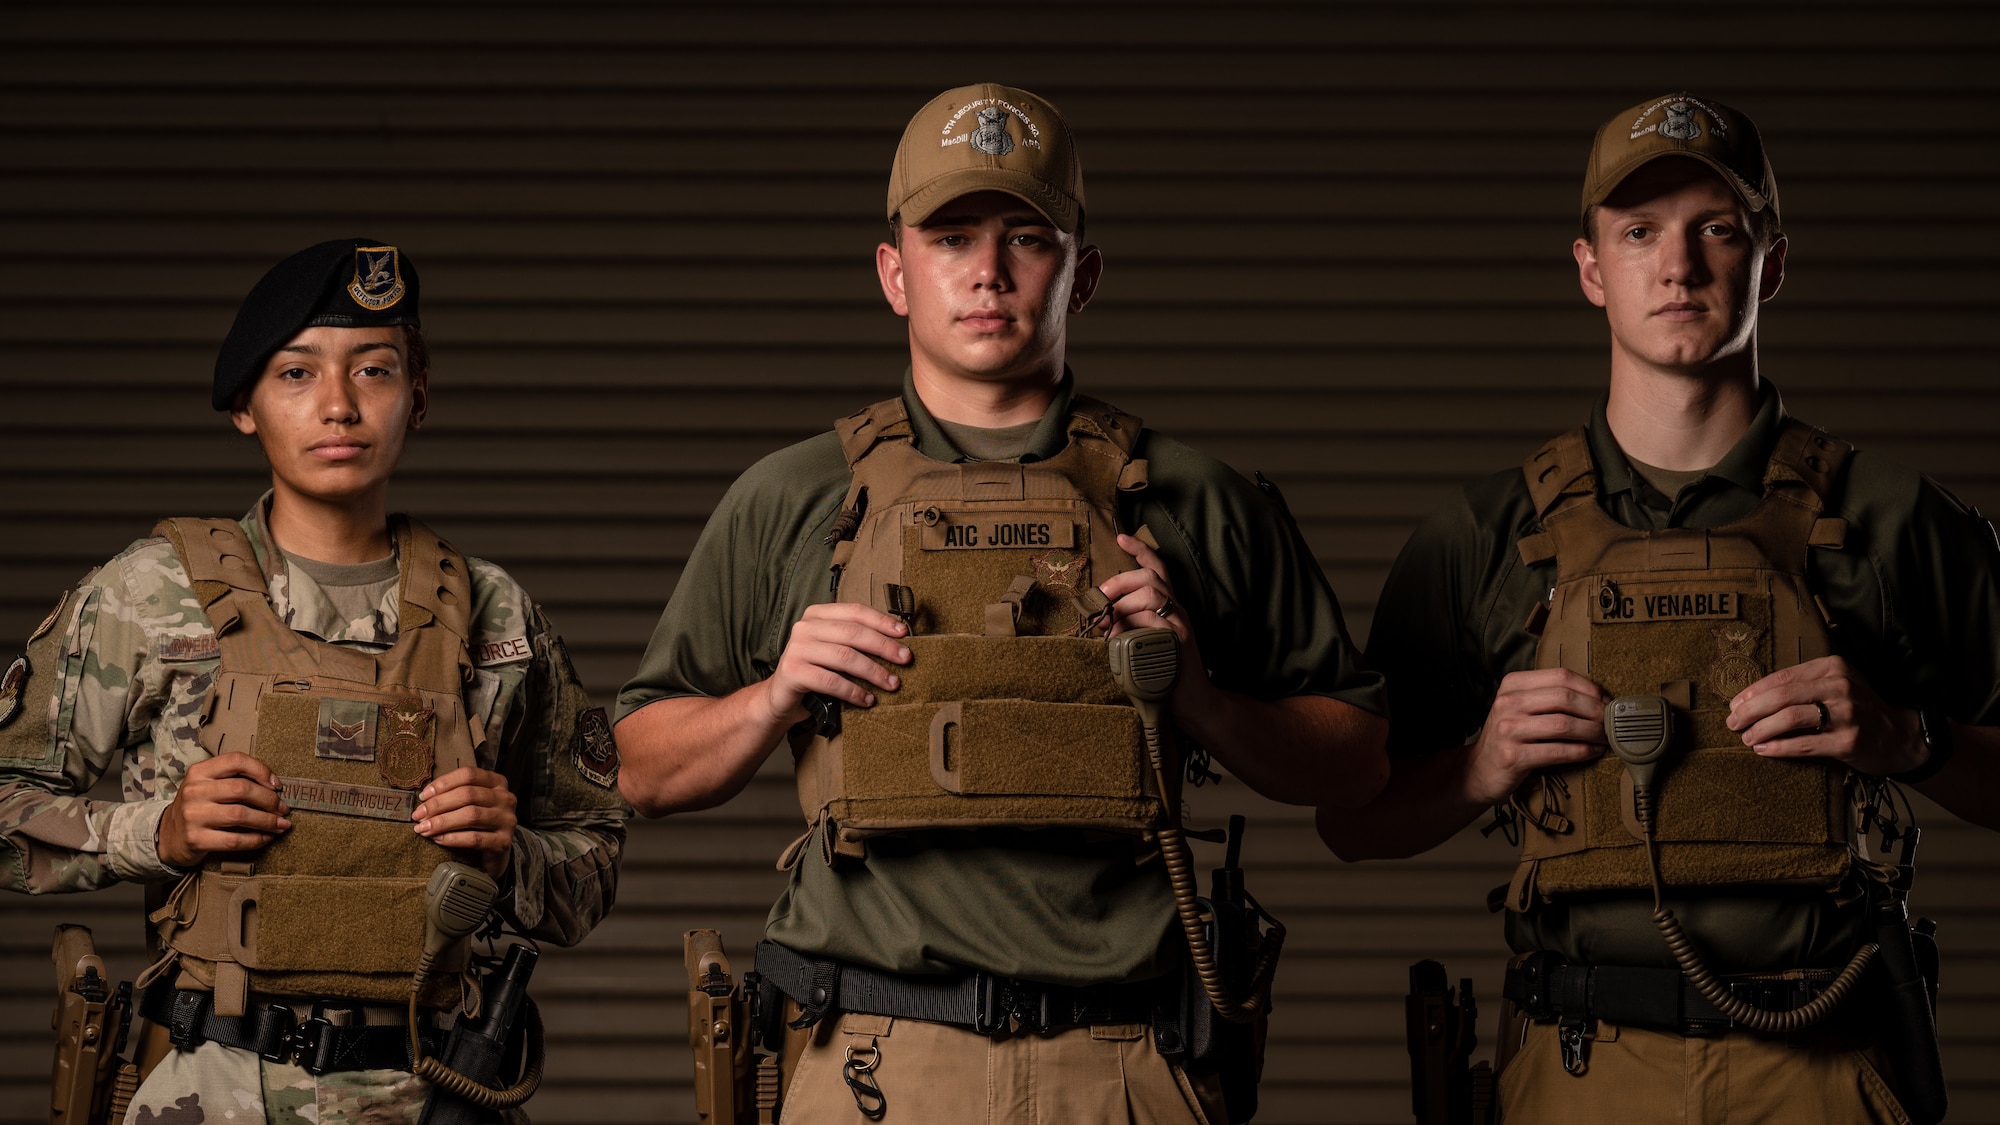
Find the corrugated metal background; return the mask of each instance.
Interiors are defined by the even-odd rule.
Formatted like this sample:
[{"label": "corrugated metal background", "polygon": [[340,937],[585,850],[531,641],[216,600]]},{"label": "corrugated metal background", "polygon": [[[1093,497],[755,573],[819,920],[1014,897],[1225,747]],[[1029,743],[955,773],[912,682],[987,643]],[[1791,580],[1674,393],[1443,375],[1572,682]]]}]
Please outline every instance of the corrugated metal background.
[{"label": "corrugated metal background", "polygon": [[[517,575],[552,611],[593,690],[606,700],[631,669],[709,509],[738,470],[896,385],[902,327],[881,305],[870,265],[886,168],[905,117],[940,88],[986,78],[1028,86],[1062,106],[1081,138],[1094,238],[1110,263],[1098,301],[1074,324],[1072,360],[1085,386],[1235,464],[1280,480],[1362,636],[1383,571],[1413,522],[1465,477],[1505,466],[1581,416],[1604,375],[1603,320],[1578,298],[1567,244],[1588,137],[1608,113],[1679,84],[1737,103],[1765,127],[1793,240],[1789,283],[1765,318],[1764,363],[1797,413],[1932,473],[1973,503],[2000,507],[2000,396],[1990,324],[2000,298],[1999,18],[1990,4],[1056,4],[977,7],[912,4],[57,4],[20,1],[0,9],[0,546],[0,636],[24,636],[61,587],[169,514],[239,514],[262,488],[255,449],[204,407],[209,363],[242,294],[268,264],[303,244],[357,232],[402,244],[422,266],[436,365],[432,422],[410,450],[395,501]],[[1470,835],[1406,864],[1336,867],[1299,812],[1248,799],[1234,782],[1202,798],[1250,804],[1252,888],[1292,925],[1261,1121],[1406,1121],[1400,997],[1409,960],[1440,955],[1497,1009],[1498,927],[1479,904],[1509,868],[1505,846]],[[746,950],[780,881],[768,864],[796,819],[785,775],[768,772],[747,795],[715,812],[636,826],[618,912],[580,949],[547,957],[537,983],[553,1032],[549,1082],[530,1108],[542,1122],[688,1120],[678,934],[706,923]],[[1997,839],[1934,816],[1917,906],[1942,920],[1948,957],[1942,1019],[1959,1122],[2000,1122],[2000,922]],[[120,891],[55,901],[0,898],[0,1123],[38,1119],[47,1064],[48,932],[56,918],[91,922],[129,974],[138,950],[138,900]]]}]

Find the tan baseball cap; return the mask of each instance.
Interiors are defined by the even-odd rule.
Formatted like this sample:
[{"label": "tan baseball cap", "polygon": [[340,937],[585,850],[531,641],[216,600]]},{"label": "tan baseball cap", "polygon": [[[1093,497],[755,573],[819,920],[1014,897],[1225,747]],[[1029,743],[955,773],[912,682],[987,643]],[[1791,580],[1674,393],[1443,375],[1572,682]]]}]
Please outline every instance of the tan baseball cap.
[{"label": "tan baseball cap", "polygon": [[972,192],[995,190],[1016,196],[1042,212],[1061,232],[1074,233],[1084,210],[1082,175],[1070,129],[1054,106],[1030,92],[987,82],[957,88],[936,96],[909,121],[894,158],[887,199],[887,216],[918,226],[945,203]]},{"label": "tan baseball cap", "polygon": [[1769,207],[1775,216],[1778,206],[1776,182],[1756,126],[1748,116],[1727,105],[1683,92],[1667,95],[1632,107],[1610,120],[1598,131],[1590,156],[1582,197],[1583,212],[1601,203],[1634,171],[1657,158],[1676,156],[1696,159],[1716,170],[1754,213]]}]

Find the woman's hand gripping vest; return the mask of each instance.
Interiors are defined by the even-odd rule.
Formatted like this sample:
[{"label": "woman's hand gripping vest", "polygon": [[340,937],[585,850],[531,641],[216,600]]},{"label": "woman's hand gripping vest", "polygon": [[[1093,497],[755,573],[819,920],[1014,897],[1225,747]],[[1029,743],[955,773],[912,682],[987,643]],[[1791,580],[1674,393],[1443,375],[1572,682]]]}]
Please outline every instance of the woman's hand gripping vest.
[{"label": "woman's hand gripping vest", "polygon": [[[1850,868],[1853,794],[1850,770],[1832,761],[1762,759],[1725,726],[1731,698],[1773,671],[1831,654],[1830,623],[1806,580],[1810,551],[1842,546],[1846,522],[1821,515],[1852,447],[1795,420],[1787,424],[1767,466],[1764,499],[1743,518],[1719,528],[1637,531],[1611,520],[1598,503],[1596,474],[1584,430],[1571,431],[1537,450],[1523,468],[1544,529],[1518,544],[1525,565],[1555,562],[1558,571],[1550,602],[1528,624],[1539,636],[1537,668],[1569,667],[1615,696],[1659,695],[1671,704],[1675,737],[1654,783],[1662,881],[1676,887],[1784,884],[1837,887]],[[1630,775],[1618,757],[1608,753],[1592,763],[1543,771],[1514,798],[1523,825],[1521,861],[1508,893],[1508,907],[1523,912],[1536,899],[1577,892],[1646,889],[1652,883]]]},{"label": "woman's hand gripping vest", "polygon": [[854,477],[833,536],[832,590],[835,600],[864,603],[905,620],[912,657],[895,692],[878,692],[875,707],[828,712],[813,730],[795,730],[793,740],[802,810],[820,828],[824,861],[862,857],[869,836],[936,828],[1068,827],[1142,836],[1158,825],[1164,807],[1148,766],[1139,717],[1109,671],[1104,634],[1106,604],[1096,584],[1136,565],[1117,545],[1119,495],[1146,487],[1146,463],[1130,456],[1141,431],[1139,419],[1079,396],[1068,420],[1069,443],[1053,457],[1035,463],[941,463],[917,452],[903,401],[880,402],[835,424]]},{"label": "woman's hand gripping vest", "polygon": [[[399,552],[402,600],[397,644],[379,655],[321,642],[290,630],[274,613],[251,544],[235,520],[172,519],[155,530],[171,539],[218,638],[220,662],[202,713],[198,742],[212,754],[247,752],[281,777],[293,826],[260,851],[216,854],[183,881],[153,918],[160,943],[178,956],[180,988],[212,988],[217,1015],[242,1015],[250,991],[402,1003],[426,942],[423,891],[434,869],[454,856],[412,832],[417,792],[434,777],[473,763],[484,732],[465,712],[461,694],[472,670],[466,643],[472,595],[465,559],[421,524],[396,516],[391,524]],[[440,1006],[455,1003],[466,952],[462,941],[439,961],[423,1002]]]}]

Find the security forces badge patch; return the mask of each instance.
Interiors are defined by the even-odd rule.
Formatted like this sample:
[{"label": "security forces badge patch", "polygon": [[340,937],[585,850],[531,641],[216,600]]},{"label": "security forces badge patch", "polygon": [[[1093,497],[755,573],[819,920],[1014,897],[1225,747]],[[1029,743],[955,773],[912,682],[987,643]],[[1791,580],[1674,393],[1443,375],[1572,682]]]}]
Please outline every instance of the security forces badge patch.
[{"label": "security forces badge patch", "polygon": [[1006,110],[993,105],[976,111],[980,126],[970,135],[970,145],[976,151],[989,156],[1003,157],[1014,151],[1015,141],[1006,128],[1010,115]]},{"label": "security forces badge patch", "polygon": [[435,711],[415,698],[382,704],[379,709],[376,733],[375,758],[378,772],[385,782],[398,789],[417,789],[431,777],[435,764]]},{"label": "security forces badge patch", "polygon": [[578,730],[574,753],[574,763],[579,773],[590,782],[606,789],[615,787],[620,763],[619,754],[606,712],[600,707],[592,707],[582,711],[578,717]]},{"label": "security forces badge patch", "polygon": [[394,246],[355,247],[355,265],[353,278],[346,290],[352,299],[364,308],[379,311],[393,306],[404,296],[406,289],[400,267],[400,251]]}]

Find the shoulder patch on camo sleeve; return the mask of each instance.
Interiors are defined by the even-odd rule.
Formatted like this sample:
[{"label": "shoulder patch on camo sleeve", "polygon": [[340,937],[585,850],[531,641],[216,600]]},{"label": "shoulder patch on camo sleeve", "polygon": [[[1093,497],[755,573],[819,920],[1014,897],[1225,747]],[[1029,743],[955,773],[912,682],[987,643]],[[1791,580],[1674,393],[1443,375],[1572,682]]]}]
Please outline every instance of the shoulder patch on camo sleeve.
[{"label": "shoulder patch on camo sleeve", "polygon": [[527,637],[525,635],[477,645],[472,655],[476,667],[487,667],[530,660],[532,656],[532,647]]},{"label": "shoulder patch on camo sleeve", "polygon": [[583,777],[592,783],[607,789],[615,787],[620,763],[618,751],[606,712],[602,707],[592,707],[580,712],[577,723],[578,733],[574,751],[576,768]]},{"label": "shoulder patch on camo sleeve", "polygon": [[20,710],[22,691],[30,671],[29,658],[24,654],[15,659],[0,676],[0,727],[4,727],[16,717]]}]

